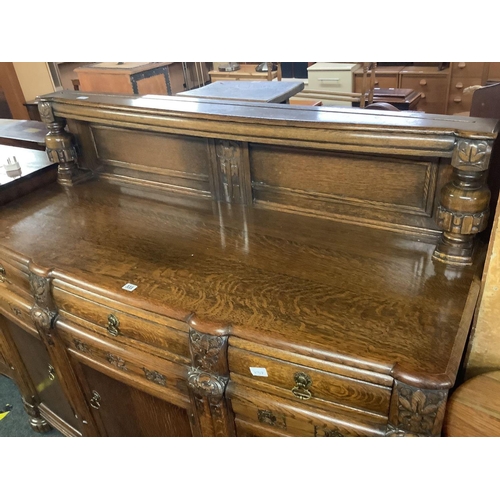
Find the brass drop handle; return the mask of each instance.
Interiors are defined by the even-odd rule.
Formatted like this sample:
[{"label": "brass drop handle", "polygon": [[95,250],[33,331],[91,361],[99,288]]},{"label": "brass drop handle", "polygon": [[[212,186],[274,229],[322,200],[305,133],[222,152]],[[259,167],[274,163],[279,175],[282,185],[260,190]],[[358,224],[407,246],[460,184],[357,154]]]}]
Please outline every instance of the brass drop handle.
[{"label": "brass drop handle", "polygon": [[53,366],[49,364],[48,367],[48,376],[50,380],[54,380],[56,376],[54,367]]},{"label": "brass drop handle", "polygon": [[92,393],[92,397],[90,401],[90,406],[95,409],[97,410],[100,409],[100,405],[101,397],[97,392],[98,391],[93,390]]},{"label": "brass drop handle", "polygon": [[115,315],[111,314],[108,316],[107,329],[108,333],[113,336],[118,336],[120,333],[119,328],[119,324],[120,324],[118,319]]},{"label": "brass drop handle", "polygon": [[420,85],[424,86],[427,85],[427,81],[424,79],[423,79],[419,81]]},{"label": "brass drop handle", "polygon": [[306,374],[302,372],[298,372],[294,374],[295,387],[293,387],[292,392],[296,398],[303,400],[307,400],[312,397],[312,393],[307,389],[312,385],[312,381],[310,377]]}]

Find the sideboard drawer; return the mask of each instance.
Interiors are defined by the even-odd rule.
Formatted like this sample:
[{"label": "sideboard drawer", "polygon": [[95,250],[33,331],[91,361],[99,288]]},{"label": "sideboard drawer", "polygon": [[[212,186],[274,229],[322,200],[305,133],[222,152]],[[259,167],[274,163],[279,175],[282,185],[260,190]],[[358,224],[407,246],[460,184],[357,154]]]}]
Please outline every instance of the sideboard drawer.
[{"label": "sideboard drawer", "polygon": [[[136,340],[155,347],[163,349],[169,353],[181,357],[181,361],[189,360],[189,350],[187,330],[187,325],[167,318],[160,318],[164,323],[155,322],[125,312],[126,306],[122,304],[115,304],[122,307],[110,307],[73,294],[54,285],[53,292],[54,299],[59,312],[64,317],[68,312],[70,321],[76,323],[113,338],[126,338]],[[181,327],[185,327],[186,331],[180,331],[165,323],[172,323]],[[93,326],[87,325],[86,322],[90,322]]]},{"label": "sideboard drawer", "polygon": [[[246,422],[255,429],[261,429],[255,435],[281,435],[312,437],[329,436],[380,436],[385,434],[386,422],[375,419],[370,420],[369,416],[352,414],[339,408],[335,411],[326,412],[321,410],[313,410],[304,405],[235,384],[230,382],[227,391],[235,417],[241,422]],[[265,429],[269,429],[269,433],[266,433]]]},{"label": "sideboard drawer", "polygon": [[[242,380],[244,384],[252,386],[298,402],[316,405],[326,402],[340,404],[385,416],[389,411],[391,388],[382,386],[327,372],[276,359],[242,350],[234,347],[229,347],[229,369],[234,379]],[[252,371],[256,368],[264,368],[267,376],[253,376]]]},{"label": "sideboard drawer", "polygon": [[117,345],[116,342],[103,340],[92,334],[86,332],[59,319],[57,323],[58,331],[65,343],[68,350],[95,369],[109,373],[114,373],[116,378],[131,381],[156,396],[161,395],[165,399],[169,399],[175,404],[187,405],[189,400],[186,379],[186,367],[146,353]]}]

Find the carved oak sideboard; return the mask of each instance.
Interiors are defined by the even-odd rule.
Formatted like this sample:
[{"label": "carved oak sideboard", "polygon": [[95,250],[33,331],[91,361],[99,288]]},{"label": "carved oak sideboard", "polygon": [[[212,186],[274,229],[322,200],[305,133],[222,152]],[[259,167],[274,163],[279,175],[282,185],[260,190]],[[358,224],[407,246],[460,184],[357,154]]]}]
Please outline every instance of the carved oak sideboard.
[{"label": "carved oak sideboard", "polygon": [[495,120],[355,109],[320,108],[169,97],[129,97],[62,92],[40,97],[40,115],[48,127],[47,154],[58,163],[58,181],[1,207],[0,234],[0,371],[12,377],[20,388],[32,426],[41,431],[53,426],[71,436],[440,436],[447,397],[458,375],[478,294],[485,245],[475,236],[487,227],[490,192],[486,182],[490,153],[499,131]]}]

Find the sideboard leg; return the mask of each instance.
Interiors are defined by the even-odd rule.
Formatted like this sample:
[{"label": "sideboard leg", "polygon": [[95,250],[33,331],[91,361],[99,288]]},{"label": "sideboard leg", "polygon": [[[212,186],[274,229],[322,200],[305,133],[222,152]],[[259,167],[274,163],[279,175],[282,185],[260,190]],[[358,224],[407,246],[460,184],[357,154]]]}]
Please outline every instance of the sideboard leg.
[{"label": "sideboard leg", "polygon": [[25,411],[30,416],[29,422],[32,429],[36,432],[40,433],[44,433],[52,430],[52,428],[45,419],[41,417],[38,409],[37,405],[28,403],[27,401],[23,399],[23,403]]}]

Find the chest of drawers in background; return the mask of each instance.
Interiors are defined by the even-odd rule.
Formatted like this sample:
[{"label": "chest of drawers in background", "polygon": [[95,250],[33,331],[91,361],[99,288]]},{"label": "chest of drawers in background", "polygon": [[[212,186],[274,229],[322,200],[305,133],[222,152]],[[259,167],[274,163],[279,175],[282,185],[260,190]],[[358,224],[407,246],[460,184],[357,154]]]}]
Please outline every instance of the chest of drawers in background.
[{"label": "chest of drawers in background", "polygon": [[[324,63],[316,63],[308,67],[308,80],[307,89],[322,92],[329,92],[352,93],[354,85],[354,72],[360,68],[360,64],[348,63]],[[322,98],[323,104],[339,106],[352,106],[350,101],[335,100],[333,97],[331,100]]]},{"label": "chest of drawers in background", "polygon": [[456,62],[451,64],[451,74],[450,89],[448,103],[448,114],[455,114],[468,113],[470,110],[473,92],[467,91],[469,87],[484,85],[489,81],[500,80],[500,63],[496,62],[487,63],[483,62]]},{"label": "chest of drawers in background", "polygon": [[400,73],[400,87],[405,88],[412,89],[420,93],[420,100],[417,107],[418,111],[435,114],[446,114],[446,109],[450,72],[449,68],[440,70],[438,67],[426,66],[406,66]]}]

